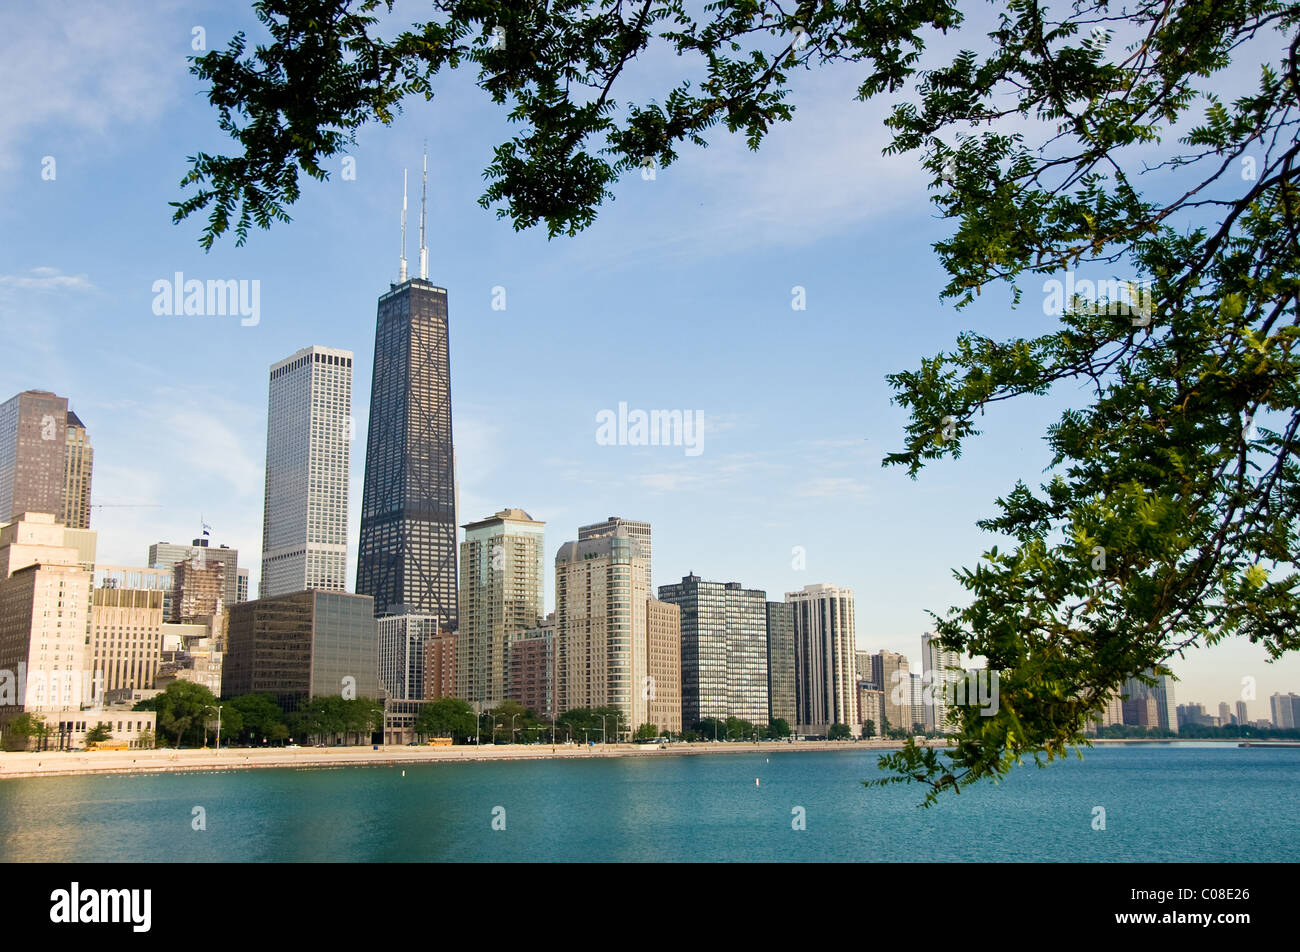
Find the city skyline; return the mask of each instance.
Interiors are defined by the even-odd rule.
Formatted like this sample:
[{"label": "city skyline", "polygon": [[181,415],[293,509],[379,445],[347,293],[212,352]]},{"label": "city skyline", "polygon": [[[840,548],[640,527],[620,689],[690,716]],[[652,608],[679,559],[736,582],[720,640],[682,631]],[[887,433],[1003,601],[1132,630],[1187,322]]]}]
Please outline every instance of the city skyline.
[{"label": "city skyline", "polygon": [[[0,377],[6,395],[37,387],[68,395],[95,439],[95,499],[103,504],[159,507],[95,509],[105,560],[135,566],[142,544],[197,535],[203,517],[236,549],[259,553],[266,366],[317,340],[357,353],[357,390],[369,392],[367,326],[376,293],[394,277],[399,179],[434,122],[472,155],[434,150],[431,251],[458,317],[451,331],[458,360],[456,430],[466,511],[475,515],[518,503],[552,524],[558,541],[601,512],[625,511],[656,525],[661,581],[692,571],[777,593],[832,580],[857,592],[858,647],[899,651],[916,661],[915,637],[931,627],[925,608],[941,611],[962,597],[948,572],[973,563],[994,540],[972,528],[994,497],[1043,468],[1040,422],[1055,414],[1048,405],[989,414],[985,437],[916,483],[877,464],[900,440],[901,414],[888,406],[881,377],[945,342],[955,324],[1006,325],[1005,301],[983,302],[959,317],[926,293],[941,277],[927,256],[934,229],[918,178],[835,110],[810,102],[799,134],[777,133],[761,167],[724,139],[703,163],[691,155],[652,182],[633,177],[591,233],[562,243],[513,232],[476,206],[486,126],[452,90],[437,109],[411,108],[412,122],[360,138],[357,177],[307,185],[293,225],[205,255],[191,242],[196,228],[167,222],[187,138],[200,135],[207,118],[184,112],[188,14],[164,13],[145,23],[130,16],[109,26],[117,53],[82,51],[91,65],[116,55],[136,94],[101,102],[102,126],[57,110],[21,128],[1,161],[16,171],[5,224],[25,223],[30,237],[0,277],[3,344],[16,356]],[[1173,660],[1180,696],[1235,699],[1243,677],[1256,677],[1261,699],[1300,683],[1297,658],[1267,666],[1263,651],[1238,641]],[[710,425],[698,459],[666,447],[596,445],[594,415],[623,401],[633,406],[703,407]],[[256,327],[217,317],[159,317],[148,310],[154,280],[177,273],[262,281],[262,315]],[[565,366],[600,367],[619,322],[647,328],[654,319],[662,333],[640,334],[638,357],[657,373],[566,379]],[[792,323],[836,336],[839,346],[803,355],[779,342]],[[93,211],[125,232],[115,243],[96,227],[75,235],[60,225],[74,207]],[[362,448],[353,445],[349,539],[358,540]],[[214,37],[245,23],[211,5],[200,14]],[[840,78],[819,77],[805,81],[832,101]],[[39,159],[58,157],[58,179],[40,182]],[[790,288],[807,288],[808,310],[792,312]],[[726,529],[712,536],[696,531],[712,516]],[[869,268],[845,245],[871,248]],[[805,181],[844,182],[834,195]],[[507,292],[505,309],[492,308],[497,286]],[[27,87],[37,107],[53,93]],[[357,433],[366,432],[366,408],[357,407]],[[50,48],[51,62],[66,62],[68,52]],[[199,374],[181,372],[202,354]],[[124,188],[100,189],[103,175]]]}]

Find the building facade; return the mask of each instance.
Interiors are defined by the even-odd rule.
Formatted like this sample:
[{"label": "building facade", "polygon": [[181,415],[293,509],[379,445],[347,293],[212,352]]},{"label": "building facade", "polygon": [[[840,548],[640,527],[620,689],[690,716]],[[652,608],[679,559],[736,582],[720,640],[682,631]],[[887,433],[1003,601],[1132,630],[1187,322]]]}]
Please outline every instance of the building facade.
[{"label": "building facade", "polygon": [[539,718],[549,719],[558,714],[555,705],[555,627],[553,621],[549,624],[508,634],[507,661],[507,683],[506,696],[535,713]]},{"label": "building facade", "polygon": [[681,644],[682,718],[688,729],[708,718],[734,717],[764,726],[769,720],[767,652],[767,604],[765,591],[745,589],[738,583],[708,582],[691,573],[679,582],[659,587],[659,600],[680,607]]},{"label": "building facade", "polygon": [[768,601],[766,605],[766,623],[769,711],[769,722],[780,718],[793,728],[797,721],[794,634],[794,609],[792,603]]},{"label": "building facade", "polygon": [[683,730],[681,642],[681,610],[678,605],[650,598],[646,607],[647,685],[647,722],[658,727],[660,734],[680,734]]},{"label": "building facade", "polygon": [[222,562],[204,558],[204,550],[200,549],[198,554],[191,558],[176,563],[173,567],[173,585],[170,622],[184,623],[198,616],[210,616],[220,614],[226,607],[225,595],[226,591],[225,566]]},{"label": "building facade", "polygon": [[884,693],[883,716],[887,725],[882,732],[896,729],[911,730],[915,719],[911,708],[910,685],[910,666],[907,658],[899,653],[883,650],[871,656],[871,682]]},{"label": "building facade", "polygon": [[464,525],[465,539],[461,546],[460,623],[457,640],[457,696],[471,703],[479,712],[496,706],[507,697],[508,677],[507,647],[509,635],[538,627],[544,614],[544,524],[520,509],[504,509],[489,518]]},{"label": "building facade", "polygon": [[424,678],[423,699],[434,700],[456,696],[456,675],[457,637],[454,633],[440,632],[434,637],[426,639],[425,648]]},{"label": "building facade", "polygon": [[113,587],[97,587],[92,592],[91,615],[92,639],[92,669],[102,677],[102,688],[108,698],[116,697],[118,692],[130,692],[152,688],[162,660],[163,591],[159,589],[136,589]]},{"label": "building facade", "polygon": [[627,526],[619,525],[603,534],[563,544],[556,556],[555,618],[558,653],[558,709],[613,707],[620,711],[620,731],[632,731],[648,720],[646,631],[646,606],[651,594],[645,587],[649,574],[640,539],[630,534]]},{"label": "building facade", "polygon": [[861,731],[857,708],[858,677],[856,671],[856,646],[854,596],[850,589],[824,584],[806,585],[803,590],[786,594],[785,599],[794,606],[797,731],[809,734],[825,734],[833,724],[845,724],[856,734]]},{"label": "building facade", "polygon": [[378,675],[378,635],[373,598],[361,595],[311,590],[233,605],[228,613],[227,648],[223,665],[222,696],[230,697],[253,693],[271,694],[286,712],[296,710],[312,697],[338,695],[379,700],[383,694]]},{"label": "building facade", "polygon": [[90,525],[91,503],[91,489],[93,474],[93,449],[85,426],[75,413],[69,411],[66,418],[65,437],[65,454],[63,499],[58,521],[71,528],[88,529]]},{"label": "building facade", "polygon": [[377,619],[379,646],[379,678],[389,697],[395,700],[419,700],[425,697],[424,690],[426,681],[425,666],[427,659],[426,648],[428,641],[438,634],[438,619],[430,615],[406,614],[384,616]]},{"label": "building facade", "polygon": [[448,631],[458,630],[457,579],[457,506],[450,389],[447,292],[420,277],[396,285],[379,299],[363,490],[356,592],[373,597],[378,615],[413,612],[438,616]]},{"label": "building facade", "polygon": [[[238,561],[238,550],[225,545],[211,546],[207,536],[195,539],[188,545],[159,542],[148,546],[147,564],[153,568],[171,570],[181,561],[199,559],[202,564],[217,562],[222,563],[224,580],[223,604],[229,606],[247,599],[247,591],[241,599],[239,584],[240,571]],[[170,619],[174,613],[170,592],[165,601],[165,616]]]},{"label": "building facade", "polygon": [[0,404],[0,524],[26,513],[50,513],[57,522],[64,509],[64,494],[66,478],[68,399],[46,391],[28,390]]},{"label": "building facade", "polygon": [[949,734],[955,733],[956,725],[947,723],[947,700],[954,690],[953,686],[963,678],[960,653],[943,648],[937,636],[927,632],[921,636],[922,667],[926,690],[923,700],[923,722],[926,730]]},{"label": "building facade", "polygon": [[272,365],[269,374],[268,417],[260,598],[313,589],[344,592],[346,584],[349,465],[352,440],[352,394],[353,352],[311,345]]},{"label": "building facade", "polygon": [[651,575],[652,557],[652,535],[650,523],[626,519],[616,516],[610,516],[604,521],[583,526],[578,529],[578,542],[611,535],[621,527],[628,537],[636,540],[638,550],[643,561],[641,566],[642,582],[647,592],[654,592]]}]

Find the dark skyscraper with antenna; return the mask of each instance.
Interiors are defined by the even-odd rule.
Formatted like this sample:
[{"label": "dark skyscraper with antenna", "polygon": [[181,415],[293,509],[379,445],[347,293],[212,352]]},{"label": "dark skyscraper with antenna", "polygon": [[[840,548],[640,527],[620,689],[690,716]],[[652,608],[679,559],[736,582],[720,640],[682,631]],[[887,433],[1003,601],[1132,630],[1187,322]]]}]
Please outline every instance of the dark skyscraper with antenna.
[{"label": "dark skyscraper with antenna", "polygon": [[399,283],[379,298],[363,492],[356,592],[374,597],[376,616],[417,612],[437,615],[440,626],[453,631],[457,626],[457,517],[450,389],[447,292],[428,280],[424,227],[425,204],[422,186],[419,278],[406,278],[404,189],[402,221],[403,243]]}]

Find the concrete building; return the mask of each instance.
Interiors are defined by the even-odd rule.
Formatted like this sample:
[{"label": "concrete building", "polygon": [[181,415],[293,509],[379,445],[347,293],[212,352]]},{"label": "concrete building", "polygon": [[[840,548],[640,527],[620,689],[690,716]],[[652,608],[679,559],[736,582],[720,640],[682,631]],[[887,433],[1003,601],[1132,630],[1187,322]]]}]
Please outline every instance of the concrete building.
[{"label": "concrete building", "polygon": [[850,589],[824,584],[806,585],[802,591],[786,593],[785,600],[794,605],[797,731],[804,734],[825,734],[834,723],[845,724],[855,734],[860,733],[861,722],[857,710],[858,677],[856,671],[856,644],[854,598]]},{"label": "concrete building", "polygon": [[154,680],[154,687],[163,691],[173,681],[183,680],[199,684],[209,689],[214,696],[221,697],[223,686],[224,650],[227,638],[228,615],[224,612],[214,616],[198,616],[185,623],[164,623],[161,627],[163,649],[158,672]]},{"label": "concrete building", "polygon": [[250,574],[248,569],[240,568],[237,571],[237,581],[236,602],[243,602],[249,600],[250,584]]},{"label": "concrete building", "polygon": [[1270,697],[1270,708],[1272,724],[1276,729],[1293,729],[1300,725],[1300,721],[1297,717],[1300,712],[1300,697],[1293,693],[1284,694],[1276,693]]},{"label": "concrete building", "polygon": [[362,502],[356,592],[373,597],[377,615],[413,612],[437,616],[448,631],[458,631],[457,568],[457,508],[449,362],[447,290],[430,283],[423,269],[419,278],[403,279],[379,298],[378,305]]},{"label": "concrete building", "polygon": [[1237,701],[1235,705],[1235,711],[1236,721],[1239,725],[1246,726],[1249,724],[1249,720],[1246,701]]},{"label": "concrete building", "polygon": [[102,687],[107,701],[112,702],[120,693],[152,688],[162,660],[163,591],[159,589],[137,589],[113,587],[97,587],[92,592],[91,615],[92,670],[102,673]]},{"label": "concrete building", "polygon": [[661,735],[666,733],[679,734],[683,729],[682,700],[682,664],[681,611],[678,605],[651,599],[647,601],[646,616],[647,632],[646,639],[647,661],[647,722],[657,726]]},{"label": "concrete building", "polygon": [[0,717],[5,720],[22,711],[39,712],[77,711],[100,702],[102,694],[95,682],[91,654],[91,572],[83,563],[84,552],[68,544],[67,530],[56,522],[52,513],[24,513],[0,527]]},{"label": "concrete building", "polygon": [[454,633],[440,632],[435,637],[427,638],[425,644],[424,684],[422,697],[427,701],[456,696],[456,673],[457,637]]},{"label": "concrete building", "polygon": [[927,632],[921,636],[922,667],[927,693],[922,709],[926,731],[936,731],[947,734],[955,733],[955,725],[947,724],[947,699],[955,689],[954,685],[963,678],[959,653],[942,647],[937,636]]},{"label": "concrete building", "polygon": [[172,611],[168,621],[182,624],[198,616],[218,615],[226,608],[225,595],[225,565],[219,561],[205,559],[203,549],[199,549],[197,554],[192,558],[178,562],[173,567],[173,590],[171,604]]},{"label": "concrete building", "polygon": [[0,524],[26,513],[48,513],[56,522],[65,510],[64,495],[67,482],[68,399],[46,391],[30,390],[16,395],[0,405]]},{"label": "concrete building", "polygon": [[877,737],[882,736],[882,731],[884,704],[884,692],[875,688],[872,682],[860,679],[858,692],[859,702],[859,716],[865,730],[869,723],[873,730],[870,736]]},{"label": "concrete building", "polygon": [[1180,721],[1174,701],[1174,688],[1169,678],[1164,675],[1155,676],[1153,670],[1148,670],[1146,675],[1156,677],[1155,685],[1147,685],[1137,678],[1128,678],[1121,691],[1123,696],[1124,724],[1130,726],[1139,726],[1177,732]]},{"label": "concrete building", "polygon": [[884,693],[884,705],[883,716],[887,725],[884,731],[897,729],[910,730],[915,718],[911,708],[910,683],[910,666],[907,658],[899,653],[883,650],[872,655],[871,681]]},{"label": "concrete building", "polygon": [[93,472],[93,449],[85,427],[75,413],[69,411],[66,416],[65,437],[64,491],[58,521],[72,529],[89,529],[91,509],[91,491]]},{"label": "concrete building", "polygon": [[[240,599],[239,579],[238,550],[224,545],[212,546],[207,536],[195,539],[188,545],[184,545],[161,542],[149,545],[147,563],[152,568],[172,570],[181,561],[199,559],[202,564],[218,562],[222,565],[224,581],[223,605],[228,607],[247,598]],[[165,600],[165,617],[172,619],[175,611],[170,593]]]},{"label": "concrete building", "polygon": [[521,631],[510,632],[507,636],[507,681],[506,696],[532,711],[540,718],[548,719],[559,712],[555,710],[555,627],[552,619],[550,623]]},{"label": "concrete building", "polygon": [[704,719],[736,717],[758,725],[767,725],[769,717],[767,657],[767,604],[765,591],[742,588],[741,583],[708,582],[691,573],[677,583],[659,586],[659,600],[680,607],[681,646],[682,724],[691,729]]},{"label": "concrete building", "polygon": [[272,365],[269,374],[268,418],[260,596],[264,598],[306,590],[345,591],[346,584],[349,465],[352,442],[352,396],[353,352],[311,345]]},{"label": "concrete building", "polygon": [[338,695],[382,699],[383,694],[378,675],[378,632],[373,599],[368,596],[311,590],[233,605],[230,609],[221,695],[228,697],[252,693],[270,693],[286,711],[295,710],[312,697]]},{"label": "concrete building", "polygon": [[611,516],[604,521],[580,527],[578,531],[578,542],[611,535],[620,527],[625,530],[626,534],[637,542],[638,550],[643,561],[641,568],[644,586],[647,592],[654,592],[651,575],[652,557],[652,535],[650,523]]},{"label": "concrete building", "polygon": [[794,609],[791,603],[767,601],[766,606],[766,623],[769,717],[769,723],[777,719],[782,719],[793,728],[797,720],[795,672],[794,623]]},{"label": "concrete building", "polygon": [[483,711],[499,705],[507,696],[507,643],[510,634],[538,627],[544,614],[544,524],[518,508],[501,510],[493,516],[464,525],[465,538],[461,546],[460,621],[457,642],[457,695]]},{"label": "concrete building", "polygon": [[424,698],[426,653],[427,642],[438,635],[438,620],[434,616],[419,614],[386,615],[377,620],[379,647],[379,678],[389,697],[395,700],[419,700]]},{"label": "concrete building", "polygon": [[558,649],[558,709],[563,712],[574,708],[612,706],[621,712],[620,732],[633,731],[641,724],[648,723],[649,708],[644,689],[648,675],[646,607],[651,595],[645,584],[649,577],[648,558],[642,554],[642,537],[631,534],[628,526],[620,524],[605,533],[562,545],[555,560],[556,634]]}]

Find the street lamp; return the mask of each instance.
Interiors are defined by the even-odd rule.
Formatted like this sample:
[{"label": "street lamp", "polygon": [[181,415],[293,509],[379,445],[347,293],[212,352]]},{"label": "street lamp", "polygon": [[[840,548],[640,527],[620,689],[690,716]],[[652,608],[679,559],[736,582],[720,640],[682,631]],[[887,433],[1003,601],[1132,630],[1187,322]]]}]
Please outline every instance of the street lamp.
[{"label": "street lamp", "polygon": [[601,714],[602,724],[602,744],[607,744],[607,737],[605,725],[607,715]]},{"label": "street lamp", "polygon": [[520,715],[516,713],[511,716],[511,744],[514,745],[515,730],[514,725],[515,721]]}]

